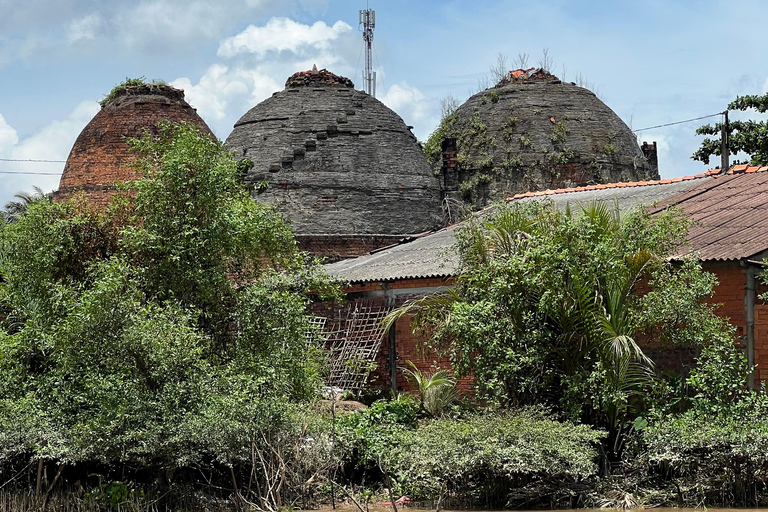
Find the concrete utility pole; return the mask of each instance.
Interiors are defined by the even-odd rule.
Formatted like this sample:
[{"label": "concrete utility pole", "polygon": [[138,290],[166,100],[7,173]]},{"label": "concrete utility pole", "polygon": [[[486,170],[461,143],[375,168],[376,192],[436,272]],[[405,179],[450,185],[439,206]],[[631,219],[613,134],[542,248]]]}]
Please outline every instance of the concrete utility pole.
[{"label": "concrete utility pole", "polygon": [[363,72],[364,91],[375,98],[376,80],[376,72],[372,70],[372,53],[373,31],[375,27],[375,11],[370,9],[359,11],[359,26],[363,25],[363,38],[366,44],[365,53],[365,68]]},{"label": "concrete utility pole", "polygon": [[722,125],[721,134],[721,173],[727,172],[729,168],[729,153],[728,134],[729,130],[728,109],[724,113],[724,121]]}]

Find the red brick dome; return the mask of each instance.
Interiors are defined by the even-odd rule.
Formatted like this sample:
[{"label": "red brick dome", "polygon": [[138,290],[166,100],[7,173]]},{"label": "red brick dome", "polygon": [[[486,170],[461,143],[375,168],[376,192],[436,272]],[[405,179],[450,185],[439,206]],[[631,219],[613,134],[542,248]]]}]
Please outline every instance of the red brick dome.
[{"label": "red brick dome", "polygon": [[130,163],[136,158],[136,154],[130,153],[126,138],[141,137],[145,131],[158,133],[158,123],[162,120],[194,123],[214,137],[208,126],[185,100],[183,91],[166,85],[145,84],[138,86],[130,86],[117,90],[115,95],[88,124],[79,135],[68,157],[55,197],[56,201],[67,201],[75,192],[84,191],[91,205],[104,206],[115,189],[115,182],[135,180],[140,177]]}]

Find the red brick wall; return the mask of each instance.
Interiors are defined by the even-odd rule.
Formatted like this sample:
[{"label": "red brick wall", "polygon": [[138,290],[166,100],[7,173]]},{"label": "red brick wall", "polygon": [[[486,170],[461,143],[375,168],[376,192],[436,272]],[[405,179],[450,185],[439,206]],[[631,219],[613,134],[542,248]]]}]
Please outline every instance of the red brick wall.
[{"label": "red brick wall", "polygon": [[736,326],[736,336],[743,338],[746,334],[746,311],[745,304],[747,279],[746,274],[746,268],[737,261],[730,261],[720,262],[713,261],[704,263],[704,270],[715,274],[718,280],[718,284],[713,297],[707,300],[710,304],[717,304],[716,314],[729,318],[732,325]]},{"label": "red brick wall", "polygon": [[324,257],[328,263],[360,256],[382,248],[397,244],[406,237],[402,235],[299,235],[296,238],[300,249],[318,257]]},{"label": "red brick wall", "polygon": [[[737,261],[705,262],[704,269],[715,274],[718,280],[715,295],[706,301],[717,305],[716,314],[730,319],[730,323],[736,327],[736,336],[745,347],[746,325],[745,299],[746,295],[746,269]],[[437,368],[450,370],[450,363],[446,360],[437,360],[435,353],[422,353],[418,350],[419,342],[412,334],[410,324],[411,318],[406,316],[400,319],[396,325],[397,363],[398,368],[405,367],[408,360],[413,361],[422,372],[432,372]],[[659,368],[677,371],[689,367],[693,364],[698,353],[696,348],[685,348],[652,346],[641,341],[651,358],[657,362]],[[768,380],[768,306],[759,306],[759,300],[756,309],[755,338],[755,361],[758,365],[758,380]],[[429,278],[397,281],[385,284],[388,289],[403,290],[453,285],[455,279]],[[389,360],[389,343],[385,338],[377,359],[379,367],[372,376],[372,385],[390,387]],[[349,294],[363,294],[383,290],[382,282],[354,284],[345,290]],[[414,391],[399,369],[397,375],[397,389],[404,391]],[[472,383],[471,378],[463,378],[460,383],[460,389],[466,392],[470,390]],[[397,306],[401,305],[408,299],[418,296],[414,294],[397,295]]]},{"label": "red brick wall", "polygon": [[[410,368],[406,361],[412,361],[423,374],[430,374],[442,369],[452,371],[450,362],[446,359],[438,359],[437,354],[419,346],[421,341],[411,333],[411,316],[404,316],[395,324],[395,337],[397,348],[396,364],[398,369],[396,376],[397,387],[398,391],[411,392],[416,391],[415,387],[410,383],[401,368]],[[377,359],[378,368],[372,376],[372,383],[379,386],[391,388],[389,364],[389,346],[388,339],[383,343]],[[466,377],[458,380],[458,391],[464,395],[470,393],[472,385],[472,377]]]},{"label": "red brick wall", "polygon": [[[403,372],[401,368],[410,368],[406,361],[412,361],[422,373],[429,374],[442,369],[452,371],[450,362],[446,358],[438,359],[437,354],[421,346],[421,340],[413,335],[411,327],[412,316],[408,315],[399,319],[395,326],[395,338],[397,349],[396,363],[397,367],[396,381],[398,391],[409,392],[416,391]],[[418,279],[400,280],[383,284],[390,290],[412,290],[416,292],[418,288],[432,288],[448,286],[455,284],[455,278],[424,278]],[[372,376],[376,384],[387,388],[391,387],[389,360],[389,343],[387,338],[383,344],[377,359],[378,369]],[[466,395],[471,392],[472,382],[471,377],[465,377],[458,381],[459,392]],[[395,307],[400,307],[408,300],[421,297],[418,293],[406,293],[397,295],[395,303]],[[383,290],[382,283],[368,283],[364,285],[365,291]],[[361,291],[358,287],[353,287],[347,290]]]},{"label": "red brick wall", "polygon": [[140,177],[137,171],[131,164],[138,155],[130,152],[126,139],[141,137],[145,131],[158,134],[158,122],[164,120],[197,124],[211,137],[215,137],[205,123],[183,99],[183,91],[166,86],[128,87],[125,92],[100,110],[79,135],[68,157],[55,197],[55,201],[66,201],[79,191],[85,192],[89,203],[95,206],[105,206],[115,190],[114,182],[135,180]]}]

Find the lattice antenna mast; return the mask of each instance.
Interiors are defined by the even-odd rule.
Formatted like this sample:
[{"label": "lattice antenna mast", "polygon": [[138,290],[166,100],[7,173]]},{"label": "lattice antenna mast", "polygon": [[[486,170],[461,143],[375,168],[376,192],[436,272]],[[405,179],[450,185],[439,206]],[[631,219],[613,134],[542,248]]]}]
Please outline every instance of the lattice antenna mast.
[{"label": "lattice antenna mast", "polygon": [[375,11],[370,9],[359,11],[359,26],[363,25],[363,37],[365,44],[365,68],[363,72],[364,91],[375,98],[376,92],[376,72],[372,70],[372,51],[373,33],[375,26]]}]

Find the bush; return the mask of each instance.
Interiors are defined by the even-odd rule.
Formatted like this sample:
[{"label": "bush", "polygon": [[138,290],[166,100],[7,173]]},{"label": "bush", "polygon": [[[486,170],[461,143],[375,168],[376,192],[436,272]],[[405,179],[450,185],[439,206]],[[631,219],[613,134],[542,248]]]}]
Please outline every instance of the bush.
[{"label": "bush", "polygon": [[417,419],[419,411],[419,405],[411,395],[400,395],[392,401],[380,400],[373,403],[370,408],[338,419],[336,427],[337,441],[339,445],[341,462],[348,470],[357,469],[376,473],[381,471],[380,464],[385,456],[394,448],[400,433],[413,431],[418,427]]},{"label": "bush", "polygon": [[116,198],[106,211],[92,210],[82,198],[62,205],[36,201],[16,222],[0,226],[0,425],[0,472],[8,460],[27,459],[53,466],[54,472],[75,466],[90,473],[103,466],[115,473],[147,474],[187,469],[197,483],[204,467],[210,490],[212,478],[216,487],[228,486],[236,500],[244,483],[262,508],[277,508],[289,497],[306,496],[304,465],[305,421],[297,421],[296,412],[316,396],[319,385],[320,350],[307,345],[309,290],[332,290],[322,269],[298,253],[293,235],[275,210],[254,203],[240,179],[236,161],[196,126],[166,124],[155,138],[149,135],[131,144],[142,154],[139,164],[144,178],[128,185],[136,193]]},{"label": "bush", "polygon": [[458,496],[478,506],[502,506],[506,504],[508,492],[534,482],[560,480],[579,481],[596,474],[597,444],[605,434],[584,425],[553,421],[539,409],[526,409],[521,411],[473,416],[463,420],[442,419],[431,421],[417,430],[401,430],[395,433],[393,449],[387,452],[386,464],[399,483],[403,493],[418,499],[433,499],[438,497],[444,488],[449,495]]},{"label": "bush", "polygon": [[768,504],[765,481],[768,477],[768,401],[764,395],[753,395],[744,406],[753,410],[738,417],[728,414],[713,416],[695,410],[654,423],[643,433],[643,440],[647,445],[647,452],[634,463],[637,469],[661,481],[660,487],[669,482],[676,482],[676,496],[666,504],[709,506],[724,504],[730,506],[764,506]]}]

